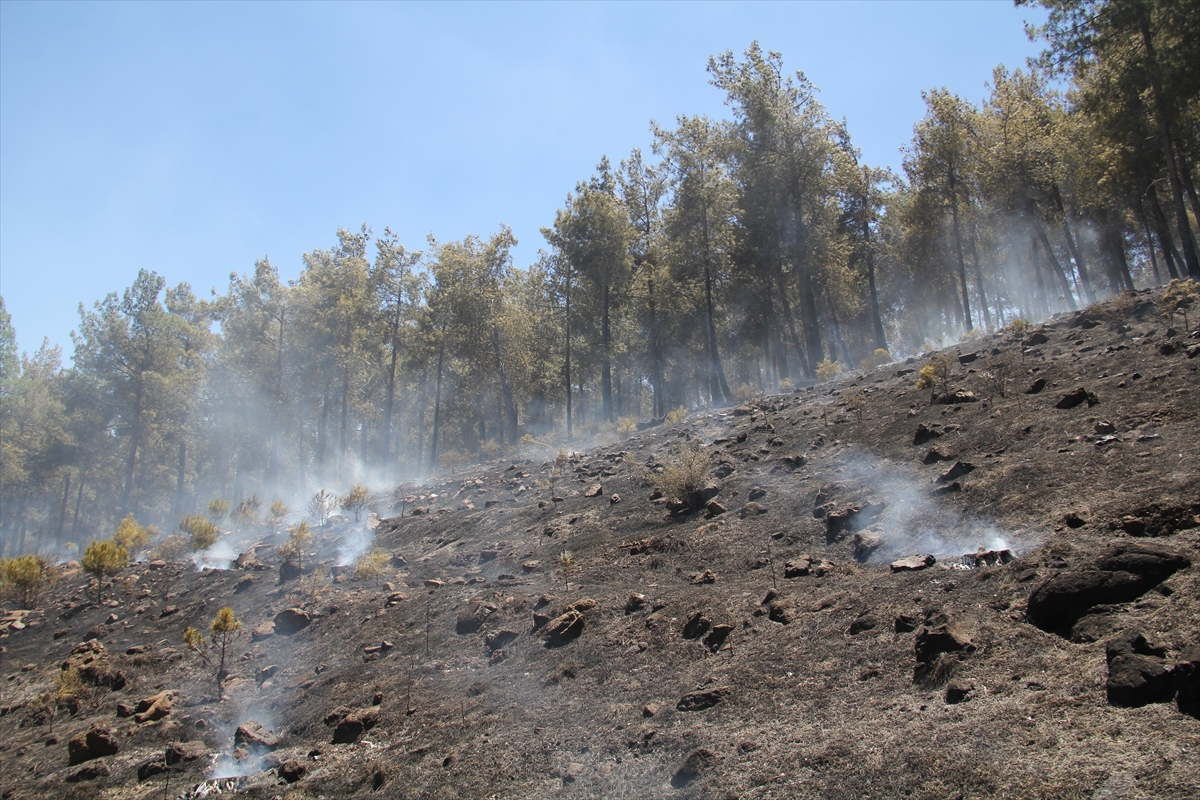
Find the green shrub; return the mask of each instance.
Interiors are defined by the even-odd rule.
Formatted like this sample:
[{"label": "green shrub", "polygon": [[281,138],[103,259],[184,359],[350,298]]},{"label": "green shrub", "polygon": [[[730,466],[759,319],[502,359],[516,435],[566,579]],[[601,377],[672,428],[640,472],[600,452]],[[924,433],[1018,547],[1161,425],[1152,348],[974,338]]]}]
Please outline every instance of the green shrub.
[{"label": "green shrub", "polygon": [[32,609],[40,593],[50,581],[51,569],[42,557],[32,554],[28,554],[18,557],[0,559],[0,581],[18,600],[23,608]]},{"label": "green shrub", "polygon": [[81,566],[85,572],[94,576],[97,581],[97,602],[101,601],[104,576],[113,575],[123,570],[128,563],[128,553],[122,546],[111,540],[93,541],[87,548],[82,559]]},{"label": "green shrub", "polygon": [[831,379],[841,373],[842,369],[840,363],[826,359],[816,366],[816,375],[819,380],[823,381]]}]

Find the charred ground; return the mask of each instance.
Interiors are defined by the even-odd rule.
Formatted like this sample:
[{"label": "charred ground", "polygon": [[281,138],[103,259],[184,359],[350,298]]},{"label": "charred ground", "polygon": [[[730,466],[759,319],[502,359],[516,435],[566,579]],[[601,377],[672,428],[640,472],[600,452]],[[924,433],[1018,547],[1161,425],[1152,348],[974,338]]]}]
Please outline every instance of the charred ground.
[{"label": "charred ground", "polygon": [[[92,601],[79,571],[64,573],[34,611],[5,613],[0,714],[0,797],[199,797],[218,788],[247,797],[984,797],[1183,797],[1200,795],[1200,725],[1194,705],[1200,629],[1199,337],[1165,330],[1147,293],[944,350],[952,372],[938,399],[913,386],[922,358],[641,431],[621,442],[548,461],[520,459],[479,466],[413,490],[414,502],[380,508],[376,542],[395,557],[381,581],[280,582],[277,533],[263,534],[235,569],[197,571],[189,564],[137,563],[118,578],[104,605]],[[246,625],[233,650],[225,700],[217,701],[213,675],[181,642],[185,626],[205,627],[222,606],[231,606]],[[710,453],[710,484],[694,510],[655,495],[654,476],[688,445]],[[319,532],[310,561],[317,574],[328,574],[348,522]],[[892,571],[891,560],[930,553],[939,561],[920,570]],[[68,664],[79,668],[80,690],[59,700],[60,677]],[[960,558],[981,548],[994,554],[971,569]]]}]

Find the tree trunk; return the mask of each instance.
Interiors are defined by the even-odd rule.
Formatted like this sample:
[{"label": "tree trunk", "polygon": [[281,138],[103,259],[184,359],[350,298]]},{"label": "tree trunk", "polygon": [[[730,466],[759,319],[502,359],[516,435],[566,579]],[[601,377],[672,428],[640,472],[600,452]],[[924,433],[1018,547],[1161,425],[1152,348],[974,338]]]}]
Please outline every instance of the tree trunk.
[{"label": "tree trunk", "polygon": [[1181,277],[1181,272],[1184,268],[1184,262],[1175,247],[1171,236],[1168,223],[1158,198],[1155,188],[1151,186],[1148,191],[1152,215],[1154,219],[1161,249],[1171,278],[1176,279]]},{"label": "tree trunk", "polygon": [[71,532],[72,540],[76,539],[78,534],[82,496],[84,488],[84,480],[81,473],[77,491],[77,495],[74,512]]},{"label": "tree trunk", "polygon": [[565,298],[565,357],[564,372],[566,396],[566,440],[569,444],[572,440],[573,426],[572,390],[571,375],[571,330],[570,301],[571,279],[570,268],[568,264]]},{"label": "tree trunk", "polygon": [[821,362],[823,348],[818,319],[815,291],[811,274],[805,268],[800,276],[802,324],[804,330],[807,355],[811,371],[815,374],[816,365]]},{"label": "tree trunk", "polygon": [[174,516],[180,516],[183,507],[185,479],[186,473],[186,441],[181,431],[179,445],[177,471],[177,481],[176,494],[174,506]]},{"label": "tree trunk", "polygon": [[1163,283],[1161,274],[1158,265],[1158,261],[1155,251],[1155,242],[1149,224],[1147,216],[1145,212],[1144,203],[1140,200],[1136,203],[1132,204],[1135,215],[1143,228],[1143,233],[1146,243],[1146,248],[1151,260],[1152,269],[1155,285],[1159,285]]},{"label": "tree trunk", "polygon": [[649,314],[650,339],[652,363],[652,385],[654,397],[651,417],[661,420],[665,415],[664,378],[664,367],[658,328],[656,303],[653,278],[648,278],[647,283]]},{"label": "tree trunk", "polygon": [[778,264],[775,264],[774,273],[781,303],[789,334],[796,352],[801,368],[802,375],[807,379],[812,379],[814,375],[814,370],[808,359],[807,354],[800,341],[795,328],[794,319],[788,299],[782,271]]},{"label": "tree trunk", "polygon": [[500,378],[504,403],[504,410],[507,416],[507,435],[510,443],[516,444],[518,436],[518,420],[517,411],[501,355],[500,341],[498,325],[493,324],[492,339],[497,371]]},{"label": "tree trunk", "polygon": [[133,487],[137,456],[140,440],[142,421],[142,405],[144,389],[139,376],[135,400],[134,413],[131,428],[129,452],[126,467],[125,481],[122,499],[120,516],[123,517],[130,512],[130,498]]},{"label": "tree trunk", "polygon": [[1035,229],[1047,254],[1052,276],[1058,278],[1064,291],[1064,297],[1070,310],[1077,311],[1077,305],[1067,278],[1056,256],[1046,233],[1040,222],[1035,220]]},{"label": "tree trunk", "polygon": [[444,359],[444,329],[442,339],[439,348],[439,352],[435,387],[435,411],[431,436],[429,468],[432,472],[436,467],[438,440],[440,425],[440,405],[443,367]]},{"label": "tree trunk", "polygon": [[718,350],[714,316],[714,307],[712,295],[711,270],[706,263],[704,270],[706,302],[706,322],[709,357],[710,395],[710,403],[714,405],[724,405],[728,403],[731,395],[725,376]]},{"label": "tree trunk", "polygon": [[956,180],[954,169],[952,167],[949,171],[949,187],[951,195],[952,226],[958,269],[958,277],[961,289],[962,306],[965,320],[966,331],[971,331],[973,327],[969,302],[968,290],[960,231],[957,204],[957,195],[955,190]]},{"label": "tree trunk", "polygon": [[[875,348],[887,350],[888,348],[881,320],[875,274],[874,252],[871,240],[870,228],[865,219],[862,225],[866,250],[866,258],[870,303],[870,309],[872,320]],[[982,281],[980,285],[982,298]]]},{"label": "tree trunk", "polygon": [[343,380],[340,415],[340,443],[337,462],[339,478],[342,474],[345,456],[348,451],[348,422],[349,372],[349,367],[343,369]]},{"label": "tree trunk", "polygon": [[422,369],[421,377],[419,383],[419,393],[417,417],[418,451],[416,461],[418,474],[423,463],[424,450],[426,394],[427,384],[427,367]]},{"label": "tree trunk", "polygon": [[1178,172],[1169,126],[1166,101],[1159,81],[1155,51],[1152,41],[1147,12],[1142,7],[1139,11],[1139,21],[1143,42],[1149,63],[1149,74],[1155,109],[1155,115],[1175,212],[1180,243],[1188,273],[1193,278],[1200,278],[1200,264],[1193,241],[1183,201],[1182,185]]},{"label": "tree trunk", "polygon": [[613,422],[612,391],[611,364],[610,297],[610,288],[606,281],[603,288],[602,305],[602,369],[601,382],[603,419],[607,422]]},{"label": "tree trunk", "polygon": [[69,503],[69,495],[71,483],[71,474],[69,468],[66,472],[64,482],[64,491],[61,510],[55,538],[56,547],[62,547],[62,538],[65,525],[65,520]]},{"label": "tree trunk", "polygon": [[394,402],[395,383],[397,364],[399,353],[398,333],[399,329],[401,305],[398,299],[396,314],[391,327],[391,354],[386,391],[381,450],[381,463],[385,477],[392,474],[390,462],[391,428]]},{"label": "tree trunk", "polygon": [[969,238],[969,243],[972,255],[973,269],[977,282],[985,329],[989,331],[992,329],[991,317],[986,295],[983,275],[974,234]]}]

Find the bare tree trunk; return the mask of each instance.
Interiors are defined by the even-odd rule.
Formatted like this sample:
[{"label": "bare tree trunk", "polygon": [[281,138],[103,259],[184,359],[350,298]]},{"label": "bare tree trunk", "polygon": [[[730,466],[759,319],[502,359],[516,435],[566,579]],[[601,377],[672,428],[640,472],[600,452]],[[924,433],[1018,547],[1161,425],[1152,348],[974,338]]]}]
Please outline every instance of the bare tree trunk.
[{"label": "bare tree trunk", "polygon": [[712,285],[710,269],[706,263],[704,270],[706,299],[707,334],[709,357],[710,387],[710,402],[715,405],[724,405],[728,403],[731,395],[725,376],[718,350],[714,314],[714,306],[712,296]]},{"label": "bare tree trunk", "polygon": [[958,275],[961,291],[962,305],[967,331],[971,331],[973,327],[970,308],[968,291],[958,215],[955,172],[952,167],[949,171],[949,187],[951,195],[952,226],[958,270]]},{"label": "bare tree trunk", "polygon": [[1044,229],[1040,222],[1035,220],[1035,228],[1038,236],[1047,254],[1052,276],[1058,278],[1063,289],[1065,299],[1070,310],[1077,310],[1077,305],[1067,278],[1055,254]]},{"label": "bare tree trunk", "polygon": [[794,321],[783,278],[782,271],[776,263],[774,270],[774,274],[784,315],[789,333],[799,361],[801,366],[801,373],[805,378],[810,379],[814,377],[813,365],[810,364],[806,351],[802,346],[796,331]]},{"label": "bare tree trunk", "polygon": [[602,306],[602,372],[601,376],[602,408],[603,420],[607,422],[613,422],[611,358],[610,301],[610,287],[606,282],[603,289]]},{"label": "bare tree trunk", "polygon": [[990,331],[992,328],[991,317],[985,291],[984,280],[974,234],[969,239],[969,243],[972,255],[973,267],[979,290],[980,305],[981,305],[985,329]]},{"label": "bare tree trunk", "polygon": [[444,362],[444,330],[439,348],[438,364],[436,373],[435,410],[431,438],[429,467],[432,472],[436,467],[438,440],[440,425],[440,406],[443,366]]}]

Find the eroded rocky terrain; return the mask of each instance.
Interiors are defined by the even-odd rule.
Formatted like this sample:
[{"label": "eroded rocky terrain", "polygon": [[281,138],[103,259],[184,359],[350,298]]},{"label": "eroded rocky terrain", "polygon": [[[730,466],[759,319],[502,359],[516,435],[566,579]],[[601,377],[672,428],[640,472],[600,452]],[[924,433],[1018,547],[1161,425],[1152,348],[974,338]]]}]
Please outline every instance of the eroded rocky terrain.
[{"label": "eroded rocky terrain", "polygon": [[[96,604],[79,569],[65,571],[34,611],[5,611],[0,709],[0,797],[480,797],[1200,797],[1200,380],[1200,336],[1166,329],[1147,293],[948,349],[950,380],[933,391],[914,387],[925,357],[642,430],[618,442],[544,460],[528,456],[472,467],[376,499],[375,540],[393,559],[379,580],[356,580],[335,566],[338,547],[363,526],[344,521],[318,531],[304,567],[332,580],[280,579],[279,532],[257,531],[231,569],[196,570],[190,563],[133,563]],[[244,622],[220,701],[212,671],[182,644],[185,626],[205,627],[224,605]],[[690,446],[708,455],[706,479],[690,499],[657,492],[654,480]],[[63,696],[61,675],[74,666],[82,685]]]}]

